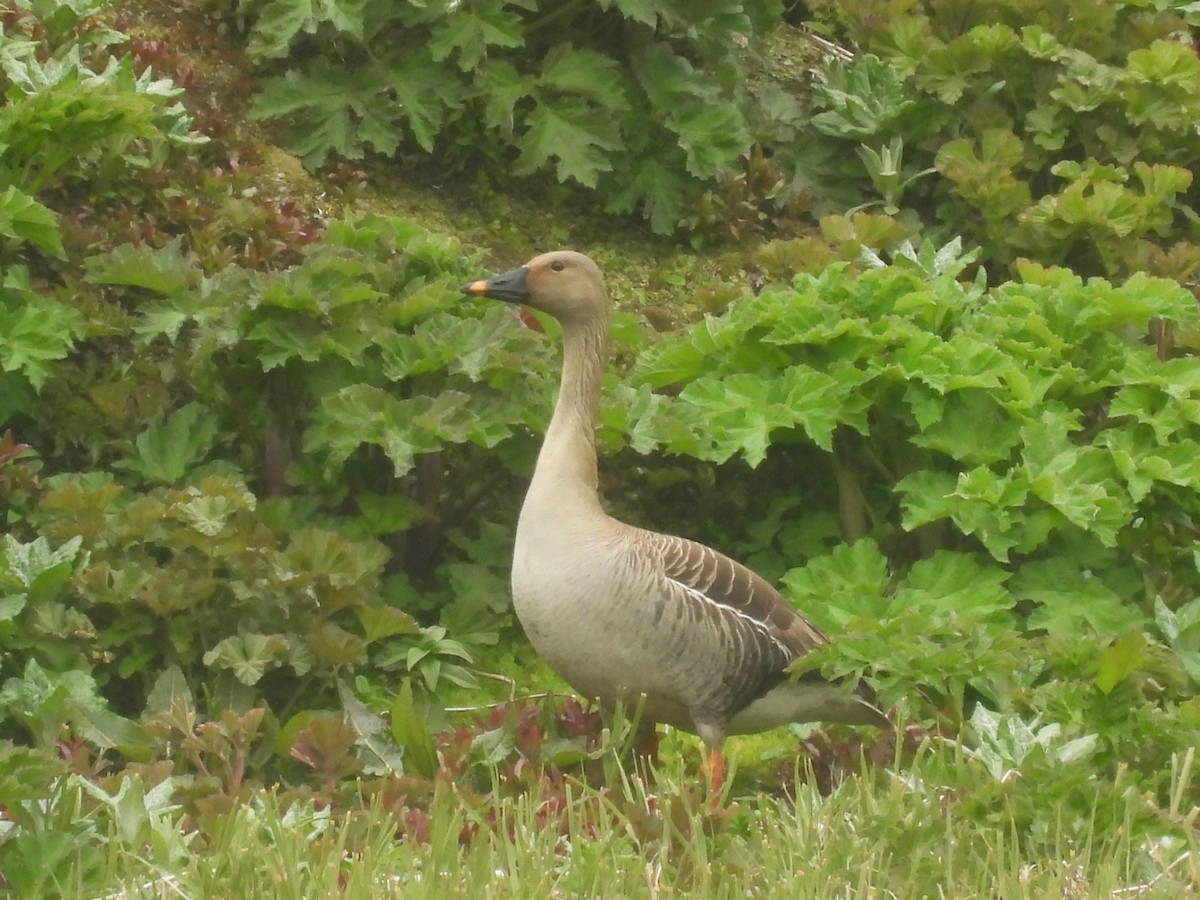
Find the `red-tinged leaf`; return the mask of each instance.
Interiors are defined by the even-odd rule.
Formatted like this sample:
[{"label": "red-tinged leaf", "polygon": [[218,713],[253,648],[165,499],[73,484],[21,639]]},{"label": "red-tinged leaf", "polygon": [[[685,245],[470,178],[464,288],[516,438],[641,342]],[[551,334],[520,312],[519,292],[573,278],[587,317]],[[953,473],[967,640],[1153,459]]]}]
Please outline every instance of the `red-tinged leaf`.
[{"label": "red-tinged leaf", "polygon": [[297,732],[292,742],[289,753],[292,758],[313,770],[328,784],[356,774],[361,768],[361,762],[351,754],[357,738],[356,730],[339,715],[324,714],[314,717],[308,725]]}]

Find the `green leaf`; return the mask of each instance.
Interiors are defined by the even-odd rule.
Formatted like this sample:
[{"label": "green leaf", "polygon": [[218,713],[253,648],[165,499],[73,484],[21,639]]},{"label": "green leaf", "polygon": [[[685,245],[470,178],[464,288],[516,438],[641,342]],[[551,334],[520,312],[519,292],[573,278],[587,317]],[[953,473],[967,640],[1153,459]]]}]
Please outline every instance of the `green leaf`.
[{"label": "green leaf", "polygon": [[630,63],[639,83],[654,107],[666,111],[672,110],[678,103],[698,100],[717,100],[718,91],[713,81],[665,42],[652,42],[635,49],[630,58]]},{"label": "green leaf", "polygon": [[242,684],[256,685],[269,670],[283,665],[292,644],[284,634],[271,634],[247,633],[228,637],[222,640],[203,655],[203,664],[219,669],[229,670]]},{"label": "green leaf", "polygon": [[[913,436],[912,443],[916,446],[937,450],[967,465],[982,465],[996,463],[1008,459],[1020,443],[1021,421],[1011,415],[998,404],[995,391],[970,389],[955,391],[938,404],[938,412],[934,420],[924,425],[921,432]],[[910,384],[904,399],[913,404],[921,394]]]},{"label": "green leaf", "polygon": [[686,212],[685,198],[688,192],[696,183],[685,174],[674,158],[681,152],[673,148],[660,148],[638,154],[630,169],[613,172],[611,179],[612,187],[605,207],[609,212],[627,213],[640,209],[649,220],[652,231],[658,234],[667,234],[673,231]]},{"label": "green leaf", "polygon": [[1028,627],[1046,630],[1053,636],[1076,640],[1083,627],[1100,636],[1115,636],[1142,626],[1144,618],[1137,609],[1100,578],[1088,571],[1084,571],[1070,558],[1063,557],[1025,563],[1009,581],[1009,590],[1015,598],[1039,604],[1029,617]]},{"label": "green leaf", "polygon": [[10,237],[16,240],[29,242],[45,253],[63,259],[65,255],[55,213],[15,187],[11,185],[0,196],[0,236]]},{"label": "green leaf", "polygon": [[781,580],[785,593],[802,613],[823,627],[836,629],[839,625],[854,617],[881,617],[891,609],[891,603],[886,594],[889,581],[888,562],[873,541],[866,539],[850,544],[840,545],[827,555],[810,560],[805,566],[789,570]]},{"label": "green leaf", "polygon": [[403,751],[394,741],[384,720],[359,699],[345,682],[339,679],[337,685],[343,709],[351,725],[357,733],[359,744],[376,759],[373,763],[369,758],[364,760],[364,768],[370,774],[400,775],[404,772]]},{"label": "green leaf", "polygon": [[717,461],[726,460],[740,451],[752,467],[760,464],[765,457],[772,430],[789,426],[793,421],[792,412],[782,403],[774,384],[769,380],[749,374],[736,374],[726,378],[701,377],[687,386],[675,402],[689,407],[695,424],[706,429],[711,448],[709,457]]},{"label": "green leaf", "polygon": [[519,101],[531,94],[533,86],[512,64],[502,61],[494,61],[483,67],[476,78],[484,103],[484,121],[489,128],[496,129],[507,139],[511,140],[514,129],[516,108]]},{"label": "green leaf", "polygon": [[147,697],[142,717],[144,721],[169,711],[178,703],[194,709],[194,697],[181,668],[174,663],[161,671],[156,679]]},{"label": "green leaf", "polygon": [[137,472],[149,481],[167,484],[176,484],[209,453],[217,433],[218,423],[215,414],[199,403],[192,402],[163,417],[156,417],[136,439],[137,458],[118,461],[116,465]]},{"label": "green leaf", "polygon": [[836,137],[862,139],[884,132],[888,125],[908,109],[913,103],[896,71],[873,54],[860,54],[849,64],[836,59],[817,72],[817,79],[813,86],[814,101],[825,110],[812,117],[811,125],[822,133]]},{"label": "green leaf", "polygon": [[606,10],[614,7],[620,11],[623,16],[648,26],[655,27],[660,17],[667,18],[671,17],[678,12],[669,0],[599,0],[599,6]]},{"label": "green leaf", "polygon": [[158,248],[143,245],[123,244],[104,254],[88,257],[85,262],[88,281],[94,284],[131,286],[146,289],[165,296],[175,296],[194,290],[200,282],[201,272],[197,265],[182,252],[182,238],[177,238]]},{"label": "green leaf", "polygon": [[251,56],[260,60],[284,56],[298,33],[316,34],[318,27],[327,23],[336,31],[350,36],[359,41],[363,39],[363,16],[367,0],[270,0],[258,13],[252,36],[247,48]]},{"label": "green leaf", "polygon": [[411,682],[406,680],[393,699],[391,710],[391,733],[396,742],[404,751],[405,772],[431,778],[436,775],[438,768],[437,756],[426,717],[422,715],[415,701]]},{"label": "green leaf", "polygon": [[73,724],[83,738],[102,750],[115,749],[134,761],[149,761],[151,754],[150,748],[147,744],[147,735],[143,726],[106,708],[88,704],[76,710]]},{"label": "green leaf", "polygon": [[390,156],[405,136],[405,125],[423,149],[432,150],[434,137],[447,110],[458,105],[463,91],[456,79],[446,77],[444,68],[417,56],[395,63],[371,61],[365,66],[348,66],[324,61],[313,65],[305,74],[291,69],[283,77],[264,80],[263,90],[252,106],[251,115],[260,118],[288,118],[297,137],[293,147],[308,167],[320,167],[332,153],[348,159],[360,159],[368,149]]},{"label": "green leaf", "polygon": [[570,100],[541,100],[525,119],[526,129],[518,142],[521,152],[516,164],[516,174],[527,175],[535,172],[554,159],[558,181],[575,180],[587,187],[595,187],[600,174],[612,168],[608,155],[621,147],[611,118],[597,116],[595,111]]},{"label": "green leaf", "polygon": [[355,608],[355,614],[363,630],[365,641],[373,642],[392,636],[420,634],[420,628],[411,615],[395,607],[378,605]]},{"label": "green leaf", "polygon": [[516,8],[534,9],[536,5],[532,0],[479,0],[444,17],[433,27],[427,46],[431,59],[440,62],[455,54],[459,68],[465,72],[474,72],[488,53],[488,47],[516,48],[524,45],[523,21]]},{"label": "green leaf", "polygon": [[1146,640],[1142,630],[1136,630],[1124,635],[1112,643],[1099,659],[1094,684],[1104,694],[1109,694],[1122,681],[1138,670],[1143,661],[1146,645]]},{"label": "green leaf", "polygon": [[1013,600],[1003,586],[1010,573],[998,567],[985,564],[976,555],[939,550],[927,559],[921,560],[912,566],[903,585],[895,594],[893,605],[899,609],[917,608],[935,615],[947,615],[966,612],[985,614],[1006,611],[1011,608]]},{"label": "green leaf", "polygon": [[707,178],[733,165],[752,143],[748,125],[742,112],[732,104],[708,104],[690,103],[672,111],[667,118],[667,126],[678,134],[680,146],[686,154],[687,172],[699,178]]},{"label": "green leaf", "polygon": [[74,310],[51,301],[34,297],[29,298],[18,307],[9,309],[0,301],[0,368],[5,372],[20,372],[38,392],[50,375],[49,362],[66,358],[74,342],[74,336],[81,330],[80,317]]},{"label": "green leaf", "polygon": [[576,48],[568,43],[556,45],[548,51],[543,59],[539,87],[586,100],[608,113],[617,113],[629,109],[629,104],[621,87],[622,83],[620,65],[613,58],[586,48]]},{"label": "green leaf", "polygon": [[14,582],[24,588],[9,604],[10,610],[14,605],[13,616],[28,601],[42,607],[61,596],[77,573],[86,567],[91,557],[90,553],[81,549],[83,540],[77,535],[53,550],[44,536],[39,536],[29,543],[21,543],[9,533],[4,538],[4,553],[0,565],[0,574],[6,575]]},{"label": "green leaf", "polygon": [[[418,55],[380,68],[380,76],[395,99],[395,115],[406,125],[419,146],[428,153],[433,152],[436,138],[442,129],[448,113],[461,107],[466,93],[460,82],[450,76],[448,71],[442,67],[433,65]],[[379,139],[370,142],[378,149],[384,140],[381,127],[378,131]]]},{"label": "green leaf", "polygon": [[331,466],[340,466],[359,447],[365,444],[379,445],[392,463],[397,478],[410,471],[417,455],[437,450],[445,444],[474,443],[489,448],[511,434],[513,425],[502,416],[481,417],[477,413],[477,401],[461,391],[444,391],[437,395],[398,399],[382,389],[366,385],[352,385],[326,396],[304,438],[305,451],[320,449],[327,454]]}]

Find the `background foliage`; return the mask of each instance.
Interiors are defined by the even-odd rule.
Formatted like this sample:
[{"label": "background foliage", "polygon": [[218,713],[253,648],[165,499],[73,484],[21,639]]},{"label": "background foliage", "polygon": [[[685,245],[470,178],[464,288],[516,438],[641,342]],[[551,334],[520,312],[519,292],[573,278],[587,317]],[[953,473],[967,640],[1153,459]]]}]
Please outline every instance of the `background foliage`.
[{"label": "background foliage", "polygon": [[1200,148],[1192,123],[1200,112],[1200,63],[1184,36],[1200,15],[1188,4],[1083,0],[1051,7],[1036,0],[809,3],[818,29],[849,41],[859,53],[829,56],[809,79],[794,70],[814,62],[815,48],[798,32],[781,25],[778,3],[681,2],[401,4],[310,4],[273,0],[256,15],[251,51],[284,71],[266,80],[255,113],[291,122],[296,151],[312,166],[330,158],[423,151],[458,172],[464,163],[495,173],[547,176],[588,189],[610,211],[642,210],[655,231],[787,234],[795,229],[797,211],[877,208],[942,242],[957,236],[984,249],[983,261],[1008,265],[1020,256],[1108,277],[1146,268],[1169,277],[1190,278],[1198,265],[1192,173]]},{"label": "background foliage", "polygon": [[[803,665],[869,682],[902,727],[874,744],[799,729],[810,781],[833,798],[809,820],[843,816],[834,785],[858,752],[894,768],[892,785],[855,801],[870,841],[943,841],[914,810],[940,804],[1039,858],[1120,830],[1126,856],[1166,877],[1194,852],[1194,743],[1200,728],[1200,478],[1194,187],[1198,62],[1176,35],[1196,11],[1167,3],[1037,3],[809,4],[817,27],[860,51],[848,60],[801,65],[779,48],[797,36],[774,3],[297,4],[246,5],[248,51],[270,70],[254,110],[292,122],[300,155],[340,184],[345,159],[390,156],[405,165],[469,171],[522,195],[545,172],[580,189],[533,192],[568,209],[631,211],[697,242],[726,239],[725,281],[682,299],[683,326],[655,335],[628,311],[613,319],[620,374],[609,375],[601,425],[607,493],[624,519],[701,538],[754,565],[839,641]],[[578,782],[630,788],[612,751],[630,736],[568,698],[497,704],[464,719],[446,704],[502,697],[485,674],[516,672],[532,689],[554,684],[531,664],[507,604],[508,540],[556,381],[556,344],[499,306],[461,298],[456,287],[488,268],[456,240],[399,216],[362,210],[329,216],[263,186],[261,153],[224,106],[252,84],[236,71],[200,71],[170,40],[146,37],[101,0],[23,2],[0,10],[0,863],[4,886],[32,896],[55,889],[62,859],[85,893],[126,857],[179,871],[195,841],[322,809],[368,806],[408,841],[485,847],[519,806],[555,840],[620,822],[636,853],[679,861],[715,851],[734,876],[751,836],[736,824],[711,846],[684,792],[670,810],[630,793],[577,797]],[[675,300],[687,278],[668,271],[657,289]],[[265,783],[283,785],[277,809],[258,795]],[[680,886],[703,869],[678,866]]]}]

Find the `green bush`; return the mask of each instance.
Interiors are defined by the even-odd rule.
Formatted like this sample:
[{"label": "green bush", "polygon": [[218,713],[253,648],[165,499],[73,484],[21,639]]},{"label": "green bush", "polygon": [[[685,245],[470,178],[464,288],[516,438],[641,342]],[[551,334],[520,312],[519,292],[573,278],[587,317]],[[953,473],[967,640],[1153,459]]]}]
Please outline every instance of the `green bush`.
[{"label": "green bush", "polygon": [[319,7],[290,0],[273,0],[259,9],[249,50],[261,59],[286,59],[284,74],[265,80],[255,114],[290,121],[293,148],[310,165],[319,166],[333,154],[355,160],[369,151],[391,157],[413,147],[463,168],[465,161],[489,160],[493,169],[517,175],[552,172],[558,180],[596,189],[608,210],[642,212],[657,232],[669,231],[690,212],[689,206],[719,172],[737,167],[762,128],[776,128],[799,108],[791,96],[747,81],[748,61],[760,38],[779,19],[778,0],[612,0],[600,3],[547,4],[529,0],[487,0],[473,4],[372,2]]},{"label": "green bush", "polygon": [[1192,175],[1200,158],[1200,138],[1192,125],[1200,114],[1200,64],[1192,47],[1178,37],[1198,21],[1196,11],[1179,4],[1088,0],[1059,4],[1009,0],[964,5],[953,0],[924,0],[893,16],[879,17],[876,2],[812,3],[813,14],[835,25],[862,53],[851,62],[830,62],[814,86],[814,117],[806,124],[797,159],[797,177],[829,209],[864,201],[921,221],[939,241],[958,236],[981,249],[997,274],[1021,256],[1107,278],[1145,269],[1177,279],[1191,279],[1200,261],[1196,238],[1196,193]]},{"label": "green bush", "polygon": [[[1152,328],[1174,329],[1186,346],[1195,347],[1200,319],[1194,298],[1175,282],[1136,275],[1118,284],[1025,264],[1019,280],[988,289],[984,279],[961,280],[970,260],[953,247],[910,250],[857,274],[843,263],[747,299],[642,353],[622,394],[627,413],[609,418],[641,452],[662,451],[725,465],[720,503],[690,508],[686,527],[725,547],[747,546],[761,570],[782,575],[790,597],[821,625],[837,635],[832,672],[871,676],[888,700],[921,704],[913,689],[955,721],[981,696],[993,708],[1044,713],[1057,679],[1076,685],[1073,702],[1056,695],[1058,713],[1088,720],[1127,755],[1161,761],[1146,729],[1128,729],[1106,710],[1117,692],[1126,704],[1170,707],[1192,696],[1200,670],[1200,574],[1195,563],[1200,497],[1200,419],[1194,358],[1172,355],[1150,338]],[[761,523],[750,535],[730,533],[730,505]],[[1200,715],[1193,696],[1174,733],[1179,741]],[[726,462],[736,456],[765,474]]]}]

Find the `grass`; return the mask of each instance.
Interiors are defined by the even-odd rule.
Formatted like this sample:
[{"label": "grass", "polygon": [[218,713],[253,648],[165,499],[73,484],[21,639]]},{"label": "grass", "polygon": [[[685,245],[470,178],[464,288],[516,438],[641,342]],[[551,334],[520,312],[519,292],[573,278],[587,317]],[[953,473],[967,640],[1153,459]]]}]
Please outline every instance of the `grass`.
[{"label": "grass", "polygon": [[[822,794],[797,775],[792,795],[737,795],[717,815],[709,815],[689,763],[668,761],[654,773],[653,788],[606,760],[615,776],[601,789],[569,780],[550,790],[544,781],[516,794],[498,779],[483,793],[442,782],[422,812],[390,811],[377,802],[338,811],[264,791],[255,793],[198,832],[186,830],[182,814],[136,787],[80,816],[79,779],[63,780],[47,814],[69,817],[80,851],[63,858],[40,888],[40,896],[127,898],[431,898],[666,897],[951,897],[955,898],[1194,897],[1200,889],[1196,811],[1176,809],[1173,798],[1161,809],[1139,790],[1090,778],[1084,792],[1063,789],[1083,773],[1035,766],[997,785],[980,764],[949,743],[927,741],[914,758],[863,771]],[[1185,797],[1194,774],[1191,757],[1176,761],[1170,798]]]}]

